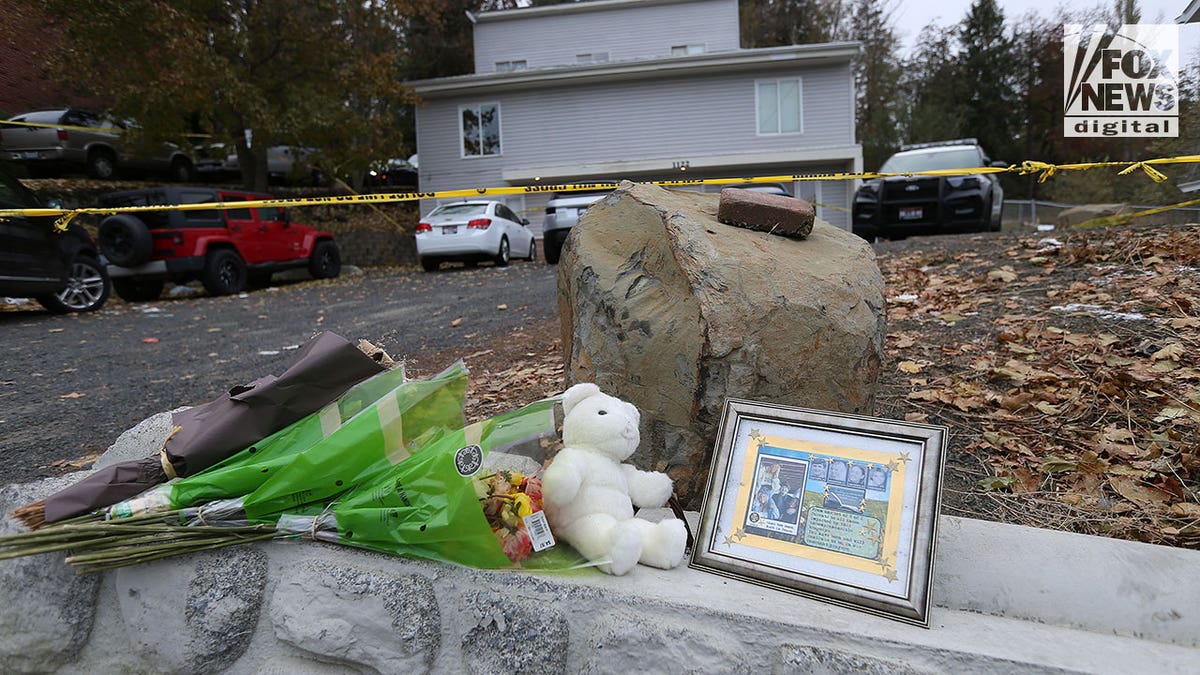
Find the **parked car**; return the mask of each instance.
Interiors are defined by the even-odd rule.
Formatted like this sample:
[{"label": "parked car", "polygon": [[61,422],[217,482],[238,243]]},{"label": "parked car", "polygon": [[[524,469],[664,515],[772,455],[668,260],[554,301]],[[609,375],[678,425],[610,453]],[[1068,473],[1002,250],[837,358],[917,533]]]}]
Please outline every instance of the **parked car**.
[{"label": "parked car", "polygon": [[[316,152],[313,148],[284,146],[267,147],[267,168],[269,180],[273,183],[297,184],[301,183],[317,185],[325,183],[325,178],[321,171],[311,164],[312,159]],[[235,153],[228,153],[221,167],[224,174],[233,176],[240,175],[241,170],[239,156]]]},{"label": "parked car", "polygon": [[418,185],[418,169],[408,161],[399,159],[393,159],[382,163],[368,171],[364,181],[365,186],[370,188],[389,187],[407,187],[416,189]]},{"label": "parked car", "polygon": [[436,271],[444,261],[457,260],[473,265],[481,261],[492,260],[498,266],[507,266],[512,251],[527,252],[524,259],[532,261],[536,258],[536,245],[533,234],[528,228],[528,220],[518,216],[506,205],[497,201],[467,201],[440,205],[419,221],[416,231],[416,241],[418,256],[425,271]]},{"label": "parked car", "polygon": [[[17,216],[0,218],[0,296],[15,297],[33,297],[48,310],[58,313],[93,311],[103,306],[111,291],[111,282],[99,258],[93,241],[83,228],[75,224],[69,225],[65,232],[54,232],[54,217]],[[27,209],[48,207],[39,198],[0,167],[0,209]]]},{"label": "parked car", "polygon": [[547,204],[543,221],[543,248],[546,262],[552,264],[558,263],[563,245],[571,229],[577,222],[580,215],[593,203],[607,195],[610,191],[584,191],[555,193]]},{"label": "parked car", "polygon": [[[66,168],[85,168],[92,177],[102,179],[113,178],[119,169],[128,168],[166,173],[176,181],[186,182],[194,179],[195,173],[191,156],[172,143],[153,144],[149,149],[131,145],[122,139],[122,131],[133,126],[130,122],[117,120],[97,113],[75,108],[28,112],[0,123],[0,151],[6,159],[25,165],[32,175],[54,175]],[[66,128],[55,128],[51,126],[29,126],[13,123],[25,123],[43,125],[61,125]]]},{"label": "parked car", "polygon": [[[868,240],[942,233],[1000,231],[1003,191],[995,174],[973,174],[963,176],[941,177],[934,176],[892,177],[865,181],[855,194],[852,215],[854,233]],[[991,163],[976,139],[960,139],[951,141],[906,145],[883,164],[879,172],[897,173],[1006,165],[1002,162]]]},{"label": "parked car", "polygon": [[[239,293],[250,284],[267,285],[273,272],[306,266],[314,278],[336,277],[340,272],[340,256],[333,234],[290,221],[287,210],[280,208],[242,208],[238,209],[170,210],[116,214],[105,217],[99,224],[99,246],[110,264],[108,270],[117,294],[129,301],[149,301],[158,298],[167,279],[181,284],[198,278],[212,295]],[[272,199],[270,195],[212,188],[184,187],[160,187],[112,193],[100,197],[100,207],[196,204]]]}]

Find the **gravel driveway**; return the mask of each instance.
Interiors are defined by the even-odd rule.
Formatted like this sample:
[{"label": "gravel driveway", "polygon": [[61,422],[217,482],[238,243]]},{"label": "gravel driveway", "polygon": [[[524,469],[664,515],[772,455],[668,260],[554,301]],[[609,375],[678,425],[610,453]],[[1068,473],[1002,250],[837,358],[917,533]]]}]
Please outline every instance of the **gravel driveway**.
[{"label": "gravel driveway", "polygon": [[373,269],[331,280],[289,283],[236,296],[210,297],[202,293],[132,306],[114,297],[98,314],[59,316],[34,309],[0,312],[0,330],[5,344],[0,359],[0,485],[59,473],[68,467],[53,465],[105,450],[120,433],[154,413],[208,401],[234,385],[286,369],[292,351],[318,331],[329,330],[355,340],[362,337],[382,345],[397,359],[434,351],[488,344],[489,339],[556,315],[556,267],[539,262],[513,264],[507,268],[449,269],[427,274],[412,268]]}]

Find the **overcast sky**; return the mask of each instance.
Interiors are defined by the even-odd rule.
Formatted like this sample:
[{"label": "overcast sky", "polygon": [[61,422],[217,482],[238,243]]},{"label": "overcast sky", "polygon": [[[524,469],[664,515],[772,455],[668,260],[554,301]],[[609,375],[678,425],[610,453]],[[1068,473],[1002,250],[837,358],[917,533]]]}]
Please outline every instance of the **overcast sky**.
[{"label": "overcast sky", "polygon": [[[902,41],[909,49],[922,28],[932,21],[945,25],[961,22],[971,4],[971,0],[892,0],[895,22]],[[1056,8],[1060,6],[1070,9],[1084,9],[1101,5],[1106,8],[1113,6],[1112,0],[1093,2],[1078,0],[998,0],[1007,21],[1011,24],[1027,13],[1036,12],[1048,18],[1057,14]],[[1138,4],[1142,13],[1142,23],[1172,23],[1188,4],[1185,0],[1140,0]],[[1200,44],[1200,23],[1181,25],[1179,30],[1181,59],[1185,63],[1192,60]]]}]

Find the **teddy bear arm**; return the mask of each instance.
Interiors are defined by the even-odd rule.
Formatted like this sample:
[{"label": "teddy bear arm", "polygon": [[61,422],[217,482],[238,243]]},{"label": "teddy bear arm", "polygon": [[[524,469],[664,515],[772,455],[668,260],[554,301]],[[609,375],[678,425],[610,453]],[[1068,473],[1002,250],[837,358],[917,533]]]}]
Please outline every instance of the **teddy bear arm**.
[{"label": "teddy bear arm", "polygon": [[582,474],[576,464],[567,457],[563,457],[552,462],[543,475],[542,487],[544,500],[556,506],[566,505],[575,499],[579,491],[582,481]]},{"label": "teddy bear arm", "polygon": [[657,508],[663,506],[669,499],[673,491],[673,483],[669,476],[661,472],[643,471],[629,464],[622,464],[631,500],[637,508]]}]

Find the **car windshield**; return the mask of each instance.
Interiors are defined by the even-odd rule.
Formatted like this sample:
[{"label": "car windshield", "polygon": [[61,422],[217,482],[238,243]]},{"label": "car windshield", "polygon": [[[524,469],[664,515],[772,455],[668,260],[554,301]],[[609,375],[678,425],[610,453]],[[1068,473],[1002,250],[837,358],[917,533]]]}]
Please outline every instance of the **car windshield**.
[{"label": "car windshield", "polygon": [[897,154],[888,159],[880,169],[880,173],[900,173],[978,167],[981,161],[978,151],[972,147],[967,147],[962,149],[950,150],[941,150],[934,152],[920,152],[908,154]]},{"label": "car windshield", "polygon": [[429,216],[440,215],[482,215],[486,213],[488,205],[475,203],[460,203],[440,206],[430,213]]}]

